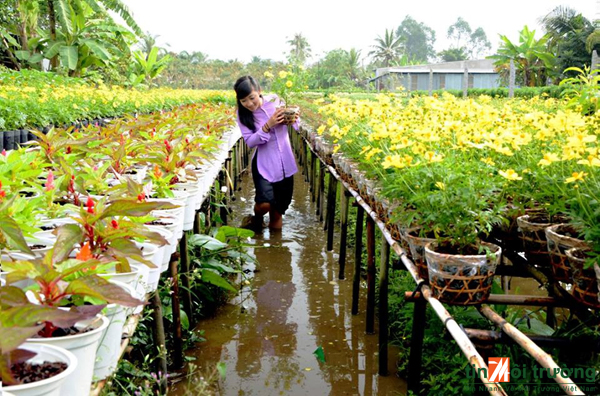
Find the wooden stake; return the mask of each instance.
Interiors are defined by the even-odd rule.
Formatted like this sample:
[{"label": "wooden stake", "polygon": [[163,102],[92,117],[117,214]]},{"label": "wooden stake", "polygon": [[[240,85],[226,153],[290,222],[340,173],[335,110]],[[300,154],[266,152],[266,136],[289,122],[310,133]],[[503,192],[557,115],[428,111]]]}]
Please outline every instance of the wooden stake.
[{"label": "wooden stake", "polygon": [[192,297],[190,283],[190,269],[187,239],[188,232],[186,230],[180,240],[179,250],[180,252],[180,271],[183,289],[182,292],[182,296],[184,309],[188,317],[190,325],[193,326],[194,322],[193,311]]},{"label": "wooden stake", "polygon": [[326,220],[327,228],[327,251],[333,251],[333,244],[335,216],[335,212],[337,191],[337,179],[331,175],[329,177],[329,182],[327,204],[327,222]]},{"label": "wooden stake", "polygon": [[388,319],[388,266],[389,262],[390,246],[383,235],[382,240],[380,260],[379,283],[379,374],[386,377],[388,374]]},{"label": "wooden stake", "polygon": [[154,346],[156,346],[161,350],[156,360],[156,371],[162,374],[159,385],[161,394],[167,394],[167,354],[163,316],[163,311],[162,306],[158,292],[155,292],[150,299],[150,306],[152,310],[152,316],[154,324],[152,330]]},{"label": "wooden stake", "polygon": [[341,202],[340,206],[341,212],[341,226],[339,260],[339,270],[338,279],[345,279],[346,250],[347,241],[348,219],[349,193],[342,185],[341,190],[340,198]]},{"label": "wooden stake", "polygon": [[361,275],[362,253],[363,226],[364,224],[364,210],[361,206],[357,206],[357,215],[355,233],[355,247],[354,266],[353,283],[352,306],[352,314],[357,316],[359,309],[360,280]]},{"label": "wooden stake", "polygon": [[421,389],[421,373],[424,333],[426,325],[426,311],[427,301],[422,298],[415,300],[410,346],[410,354],[409,356],[407,386],[409,390],[418,395]]},{"label": "wooden stake", "polygon": [[173,335],[173,365],[176,370],[183,366],[183,342],[179,294],[178,275],[177,260],[171,260],[170,265],[170,270],[172,281],[172,295]]},{"label": "wooden stake", "polygon": [[374,334],[375,304],[375,277],[376,273],[375,264],[375,224],[371,217],[367,217],[367,273],[367,296],[366,319],[366,334]]},{"label": "wooden stake", "polygon": [[319,216],[319,221],[323,222],[324,216],[324,196],[325,186],[324,188],[325,182],[324,178],[325,176],[325,166],[322,164],[320,164],[319,169],[319,181],[317,201],[317,216]]}]

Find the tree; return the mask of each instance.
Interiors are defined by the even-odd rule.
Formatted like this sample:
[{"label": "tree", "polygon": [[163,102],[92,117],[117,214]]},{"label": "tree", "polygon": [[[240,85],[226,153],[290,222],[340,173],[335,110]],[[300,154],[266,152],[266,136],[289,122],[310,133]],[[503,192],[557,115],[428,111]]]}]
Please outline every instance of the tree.
[{"label": "tree", "polygon": [[400,38],[405,47],[404,52],[408,57],[424,63],[435,56],[434,46],[435,40],[435,31],[423,23],[415,20],[410,16],[407,15],[396,31],[396,37]]},{"label": "tree", "polygon": [[290,63],[297,63],[303,65],[306,61],[311,55],[311,49],[309,44],[305,37],[300,33],[296,33],[291,40],[286,41],[291,47],[289,58]]},{"label": "tree", "polygon": [[506,73],[511,59],[514,60],[520,82],[526,86],[536,86],[545,85],[546,79],[554,71],[555,57],[551,52],[548,52],[546,45],[548,40],[548,36],[544,36],[538,40],[535,39],[535,30],[531,30],[526,26],[519,32],[519,44],[512,43],[505,35],[500,35],[502,42],[498,50],[497,54],[489,57],[496,60],[495,64],[499,71]]},{"label": "tree", "polygon": [[468,55],[465,51],[464,47],[460,47],[462,48],[450,48],[446,50],[444,50],[438,53],[438,56],[445,62],[459,61],[468,59]]},{"label": "tree", "polygon": [[375,40],[376,44],[372,46],[373,50],[368,54],[373,56],[376,61],[380,62],[385,67],[389,67],[390,65],[397,64],[401,53],[404,49],[404,44],[401,37],[396,37],[394,30],[390,30],[386,29],[384,37],[378,36]]},{"label": "tree", "polygon": [[[480,27],[473,31],[468,22],[461,17],[459,17],[455,23],[448,28],[447,36],[453,43],[449,48],[454,50],[461,49],[467,55],[467,59],[477,58],[483,55],[491,49],[491,45],[484,30]],[[458,52],[453,53],[457,54]]]},{"label": "tree", "polygon": [[349,52],[348,51],[348,56],[346,66],[346,70],[345,70],[347,77],[354,81],[359,81],[363,72],[361,65],[361,51],[354,48],[351,48]]},{"label": "tree", "polygon": [[556,55],[556,62],[557,72],[562,76],[564,70],[570,67],[574,67],[583,68],[584,65],[589,65],[591,58],[590,51],[586,47],[586,41],[594,31],[594,25],[580,13],[568,7],[561,6],[556,8],[539,20],[548,38],[548,50]]}]

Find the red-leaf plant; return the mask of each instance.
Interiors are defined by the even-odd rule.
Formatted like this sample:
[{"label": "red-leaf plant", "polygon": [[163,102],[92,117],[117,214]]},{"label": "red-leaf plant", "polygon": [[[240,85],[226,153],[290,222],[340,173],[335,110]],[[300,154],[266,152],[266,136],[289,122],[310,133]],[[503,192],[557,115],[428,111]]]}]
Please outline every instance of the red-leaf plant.
[{"label": "red-leaf plant", "polygon": [[139,202],[136,198],[120,199],[108,201],[104,198],[95,201],[89,196],[80,210],[79,216],[73,217],[78,224],[66,224],[56,228],[57,240],[54,250],[57,257],[66,258],[71,252],[71,247],[75,244],[88,247],[93,258],[98,259],[103,258],[118,262],[116,267],[119,272],[130,272],[129,259],[144,263],[151,267],[155,267],[152,263],[144,259],[141,249],[135,244],[134,239],[142,240],[162,246],[168,243],[160,234],[149,230],[143,225],[130,220],[132,218],[145,216],[154,210],[172,208],[176,206],[166,202]]}]

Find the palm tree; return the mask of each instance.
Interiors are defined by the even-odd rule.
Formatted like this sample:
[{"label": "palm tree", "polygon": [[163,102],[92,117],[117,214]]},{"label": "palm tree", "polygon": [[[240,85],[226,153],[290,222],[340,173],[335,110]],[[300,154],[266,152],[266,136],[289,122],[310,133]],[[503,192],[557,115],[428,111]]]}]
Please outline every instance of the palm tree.
[{"label": "palm tree", "polygon": [[348,53],[347,66],[347,75],[351,80],[355,81],[359,79],[359,75],[361,68],[360,61],[361,63],[361,51],[352,47]]},{"label": "palm tree", "polygon": [[290,60],[294,63],[296,62],[302,64],[311,56],[311,49],[305,37],[300,33],[296,33],[291,40],[288,40],[287,43],[292,47],[290,53]]},{"label": "palm tree", "polygon": [[374,49],[368,54],[373,56],[376,60],[381,62],[384,67],[388,67],[393,64],[396,64],[400,56],[400,54],[403,49],[403,42],[401,38],[396,36],[394,30],[390,30],[386,29],[384,37],[378,36],[375,40],[377,44],[372,46]]},{"label": "palm tree", "polygon": [[519,33],[519,44],[512,43],[506,36],[501,35],[502,42],[496,55],[490,56],[491,59],[496,59],[495,65],[500,69],[505,69],[512,59],[520,73],[523,80],[523,84],[527,86],[536,86],[545,84],[545,78],[548,74],[552,73],[555,61],[555,56],[547,50],[548,35],[536,40],[535,37],[535,30],[530,30],[526,25]]}]

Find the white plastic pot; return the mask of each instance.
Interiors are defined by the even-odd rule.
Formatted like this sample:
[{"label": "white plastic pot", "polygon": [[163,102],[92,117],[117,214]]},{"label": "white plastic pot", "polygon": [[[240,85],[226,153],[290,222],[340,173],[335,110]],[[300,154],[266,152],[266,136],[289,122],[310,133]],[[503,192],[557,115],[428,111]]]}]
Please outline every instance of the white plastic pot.
[{"label": "white plastic pot", "polygon": [[[145,302],[146,292],[146,287],[149,277],[149,267],[144,264],[131,262],[130,263],[132,271],[124,273],[115,273],[99,274],[99,276],[123,283],[131,286],[135,291],[135,297]],[[128,309],[128,314],[140,312],[144,308],[140,306],[134,309]]]},{"label": "white plastic pot", "polygon": [[36,258],[43,258],[48,251],[52,249],[54,244],[56,240],[55,238],[40,238],[36,237],[32,238],[27,237],[25,239],[27,243],[30,247],[34,245],[45,245],[45,248],[36,249],[32,249],[33,256],[19,251],[11,250],[13,251],[2,252],[1,261],[7,261],[28,260]]},{"label": "white plastic pot", "polygon": [[172,245],[176,245],[177,241],[173,241],[173,233],[166,228],[162,227],[154,227],[148,226],[149,229],[153,231],[158,233],[170,243],[163,246],[158,247],[158,251],[155,256],[158,260],[157,268],[150,268],[150,276],[148,284],[149,288],[149,292],[156,290],[160,276],[160,272],[164,272],[165,261],[167,264],[169,263],[172,251]]},{"label": "white plastic pot", "polygon": [[195,182],[193,183],[188,183],[176,184],[172,190],[186,193],[186,204],[185,208],[184,217],[183,230],[185,231],[192,230],[195,218],[196,203],[198,199],[199,190],[198,186]]},{"label": "white plastic pot", "polygon": [[50,378],[32,383],[2,387],[2,395],[8,396],[10,394],[16,396],[59,396],[68,394],[61,391],[63,385],[66,379],[71,378],[78,365],[77,357],[66,349],[51,345],[40,344],[24,343],[20,348],[36,353],[36,356],[27,361],[31,363],[54,362],[63,362],[67,364],[67,368],[62,372]]},{"label": "white plastic pot", "polygon": [[[170,223],[171,224],[166,226],[152,225],[147,225],[149,230],[161,233],[169,243],[168,245],[164,246],[163,260],[162,260],[160,272],[163,272],[167,270],[171,255],[171,254],[175,252],[177,248],[177,242],[178,242],[176,233],[177,229],[177,226],[174,219],[166,218],[162,218],[160,219],[166,223]],[[168,231],[170,238],[166,236]]]},{"label": "white plastic pot", "polygon": [[[120,352],[123,329],[127,319],[127,314],[128,308],[114,303],[109,305],[104,309],[104,313],[109,320],[109,324],[102,335],[97,351],[93,375],[94,381],[105,379],[113,373],[117,367],[120,356]],[[132,286],[113,280],[109,281],[127,290],[134,297],[136,292]]]},{"label": "white plastic pot", "polygon": [[99,319],[98,323],[95,324],[95,328],[91,331],[79,334],[61,337],[41,338],[29,338],[26,342],[39,345],[49,345],[63,348],[74,354],[77,359],[78,364],[72,376],[63,385],[59,395],[85,395],[89,394],[92,381],[95,358],[97,349],[102,335],[109,323],[108,319],[102,315],[98,315],[95,319],[80,322],[76,324],[76,328],[85,328],[94,321]]},{"label": "white plastic pot", "polygon": [[184,214],[185,216],[186,199],[187,195],[183,192],[177,192],[175,199],[159,199],[149,198],[148,201],[166,201],[173,204],[178,206],[177,208],[169,209],[165,209],[155,210],[151,212],[151,215],[158,218],[163,217],[170,217],[176,219],[177,228],[176,232],[177,238],[181,238],[183,234]]}]

